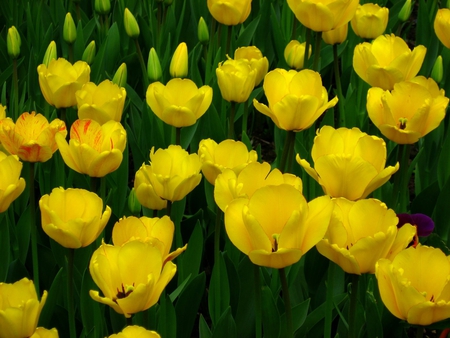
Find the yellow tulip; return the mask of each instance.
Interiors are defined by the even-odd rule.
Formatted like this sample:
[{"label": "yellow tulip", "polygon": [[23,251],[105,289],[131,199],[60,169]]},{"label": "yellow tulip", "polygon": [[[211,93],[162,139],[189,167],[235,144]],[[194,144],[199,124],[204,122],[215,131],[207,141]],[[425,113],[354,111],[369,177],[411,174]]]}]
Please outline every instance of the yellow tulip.
[{"label": "yellow tulip", "polygon": [[230,169],[224,168],[223,172],[217,176],[215,183],[214,194],[215,201],[221,210],[225,211],[227,207],[234,199],[241,198],[249,199],[257,189],[270,185],[278,185],[287,184],[292,186],[301,193],[302,191],[302,182],[300,178],[292,174],[287,173],[283,174],[277,169],[271,170],[270,164],[266,162],[262,163],[256,162],[251,162],[238,173]]},{"label": "yellow tulip", "polygon": [[223,99],[229,102],[235,102],[239,103],[246,102],[248,99],[255,86],[257,73],[256,69],[253,69],[247,61],[229,59],[227,61],[221,62],[216,70],[217,82]]},{"label": "yellow tulip", "polygon": [[166,86],[159,82],[155,82],[149,85],[146,95],[146,101],[155,115],[168,124],[179,128],[193,125],[200,117],[204,115],[210,106],[212,101],[213,91],[211,87],[206,85],[198,88],[192,80],[188,79],[184,79],[174,78],[168,82]]},{"label": "yellow tulip", "polygon": [[216,21],[225,25],[236,25],[245,21],[248,17],[250,13],[251,9],[251,4],[252,0],[207,0],[207,5],[210,13]]},{"label": "yellow tulip", "polygon": [[232,243],[242,252],[247,255],[252,262],[257,265],[279,269],[293,264],[299,261],[302,256],[322,239],[328,227],[333,208],[333,204],[328,196],[323,196],[307,203],[301,192],[290,185],[284,184],[276,186],[267,186],[256,190],[251,198],[239,198],[232,201],[225,211],[225,228]]},{"label": "yellow tulip", "polygon": [[67,132],[66,127],[64,122],[58,119],[53,120],[50,124],[43,115],[33,112],[29,113],[25,111],[18,119],[15,124],[10,117],[0,120],[0,141],[4,147],[10,154],[17,155],[22,161],[35,162],[45,162],[51,158],[53,154],[58,148],[54,138],[59,134],[62,138],[66,138]]},{"label": "yellow tulip", "polygon": [[377,4],[369,3],[365,3],[367,4],[359,5],[354,16],[351,21],[352,28],[356,35],[362,38],[367,39],[374,39],[383,34],[386,29],[388,23],[389,15],[389,9],[385,7],[381,7]]},{"label": "yellow tulip", "polygon": [[330,45],[339,44],[343,43],[347,38],[348,32],[348,24],[339,27],[335,29],[328,31],[322,33],[322,38],[324,42]]},{"label": "yellow tulip", "polygon": [[32,336],[36,329],[40,314],[47,298],[47,291],[44,291],[40,302],[37,296],[35,287],[32,280],[24,278],[12,284],[4,283],[0,283],[0,338],[22,338]]},{"label": "yellow tulip", "polygon": [[107,338],[160,338],[160,336],[157,332],[153,331],[147,330],[145,328],[138,326],[126,326],[120,333],[111,335]]},{"label": "yellow tulip", "polygon": [[336,105],[338,98],[336,97],[329,101],[326,88],[322,86],[322,80],[320,74],[308,69],[302,70],[298,72],[293,70],[287,71],[283,69],[276,69],[267,74],[265,78],[263,88],[269,104],[269,106],[259,103],[255,98],[253,101],[255,108],[263,114],[270,117],[277,127],[284,130],[292,130],[297,132],[308,128],[328,109]]},{"label": "yellow tulip", "polygon": [[250,163],[257,161],[257,154],[255,150],[248,151],[247,146],[242,142],[229,139],[225,140],[218,144],[213,139],[205,139],[200,141],[198,154],[202,163],[202,172],[208,182],[214,185],[217,177],[226,168],[231,168],[237,175],[246,166]]},{"label": "yellow tulip", "polygon": [[112,307],[115,311],[129,318],[134,314],[147,309],[156,304],[163,290],[176,273],[176,265],[169,261],[164,264],[164,258],[159,248],[150,242],[135,241],[128,242],[119,247],[103,243],[93,254],[89,266],[89,270],[94,281],[102,292],[102,297],[98,291],[90,290],[89,294],[94,300]]},{"label": "yellow tulip", "polygon": [[170,75],[174,78],[182,78],[187,77],[188,73],[188,51],[186,43],[184,41],[178,45],[172,57],[170,65],[169,70]]},{"label": "yellow tulip", "polygon": [[25,180],[22,178],[20,176],[23,165],[14,155],[8,155],[0,151],[0,178],[1,176],[0,185],[0,213],[1,213],[7,210],[12,202],[24,191],[25,187]]},{"label": "yellow tulip", "polygon": [[375,199],[360,200],[355,202],[342,198],[333,199],[335,206],[328,230],[322,240],[316,246],[317,250],[324,256],[337,264],[345,271],[352,274],[374,273],[377,260],[381,258],[393,257],[408,246],[416,232],[416,228],[410,224],[406,224],[397,230],[398,219],[394,211],[387,208],[385,204]]},{"label": "yellow tulip", "polygon": [[234,56],[234,60],[246,60],[249,64],[252,69],[256,70],[255,86],[258,86],[262,81],[267,72],[268,72],[269,64],[267,57],[264,57],[259,49],[255,46],[249,46],[247,47],[241,47],[236,49]]},{"label": "yellow tulip", "polygon": [[101,125],[111,120],[118,122],[120,123],[126,98],[126,92],[125,88],[119,86],[108,80],[106,80],[97,85],[91,82],[86,83],[80,90],[76,92],[76,96],[78,111],[78,119],[91,119],[96,121]]},{"label": "yellow tulip", "polygon": [[444,119],[446,110],[449,100],[445,95],[444,90],[439,88],[434,80],[419,76],[411,80],[395,84],[392,91],[387,90],[385,91],[380,88],[373,88],[369,89],[367,97],[367,110],[370,118],[374,124],[381,132],[384,136],[393,141],[400,144],[411,144],[416,142],[421,138],[439,126],[440,122]]},{"label": "yellow tulip", "polygon": [[[201,164],[198,154],[190,154],[180,146],[176,145],[171,145],[166,149],[159,149],[155,152],[153,146],[150,153],[150,165],[143,164],[141,168],[143,174],[150,183],[154,190],[157,196],[164,200],[175,201],[181,200],[189,193],[200,183],[202,175],[200,174]],[[140,202],[139,193],[139,186],[136,190]]]},{"label": "yellow tulip", "polygon": [[410,324],[424,326],[446,319],[450,318],[450,297],[449,292],[450,258],[439,249],[420,245],[415,248],[411,247],[401,252],[393,260],[383,259],[377,261],[376,272],[381,299],[390,312],[399,319],[405,320]]},{"label": "yellow tulip", "polygon": [[305,170],[314,179],[322,186],[324,193],[333,197],[344,197],[350,200],[356,200],[364,198],[389,180],[392,175],[399,170],[399,164],[385,168],[387,154],[386,145],[383,139],[375,136],[370,136],[356,128],[349,129],[345,128],[335,129],[329,126],[324,126],[317,132],[311,154],[314,162],[314,168],[297,154],[296,160]]},{"label": "yellow tulip", "polygon": [[441,42],[446,48],[450,48],[450,9],[446,8],[440,8],[442,9],[438,9],[434,22],[434,29],[436,34],[438,38]]},{"label": "yellow tulip", "polygon": [[92,177],[102,177],[116,170],[121,164],[126,143],[126,132],[122,125],[118,122],[111,120],[102,125],[95,121],[88,119],[76,120],[71,127],[69,144],[63,136],[55,137],[62,157],[67,166],[81,174],[86,174]]},{"label": "yellow tulip", "polygon": [[50,194],[43,195],[39,201],[39,205],[41,212],[42,228],[47,235],[64,247],[76,249],[90,245],[100,234],[106,226],[111,215],[111,209],[108,205],[103,212],[103,203],[102,199],[92,192],[82,189],[76,189],[70,188],[66,190],[59,188],[54,188]]},{"label": "yellow tulip", "polygon": [[90,67],[85,61],[78,61],[73,65],[62,57],[56,60],[52,59],[49,63],[49,65],[42,64],[38,66],[37,71],[39,75],[39,84],[43,95],[46,101],[57,108],[67,108],[76,105],[76,99],[75,94],[85,83],[89,82],[90,76]]},{"label": "yellow tulip", "polygon": [[353,60],[353,67],[358,76],[373,87],[379,87],[386,90],[392,90],[395,83],[409,80],[416,76],[420,69],[424,60],[426,52],[426,48],[422,45],[416,46],[412,52],[402,38],[392,35],[382,35],[378,37],[371,43],[365,42],[356,46],[354,51]]},{"label": "yellow tulip", "polygon": [[[286,62],[291,68],[299,70],[304,68],[304,58],[305,54],[306,42],[301,43],[297,40],[291,40],[286,46],[284,52],[284,57]],[[311,44],[310,46],[309,44],[308,58],[311,56],[312,50]]]},{"label": "yellow tulip", "polygon": [[134,185],[136,196],[140,204],[145,207],[152,210],[161,210],[167,208],[167,201],[159,197],[156,193],[150,180],[150,178],[152,171],[151,166],[143,164],[140,169],[136,172],[135,176]]},{"label": "yellow tulip", "polygon": [[121,218],[114,226],[112,232],[112,240],[114,245],[121,246],[130,241],[134,240],[149,241],[153,243],[153,245],[160,249],[164,262],[171,261],[187,249],[187,245],[170,253],[171,248],[174,235],[175,226],[171,219],[167,216],[150,218],[145,216],[138,218],[133,216]]},{"label": "yellow tulip", "polygon": [[58,331],[54,328],[50,330],[46,329],[42,327],[38,327],[34,333],[30,338],[59,338]]},{"label": "yellow tulip", "polygon": [[348,23],[354,15],[360,0],[288,0],[287,2],[290,8],[294,13],[297,19],[305,26],[314,31],[321,32],[328,31],[335,29]]}]

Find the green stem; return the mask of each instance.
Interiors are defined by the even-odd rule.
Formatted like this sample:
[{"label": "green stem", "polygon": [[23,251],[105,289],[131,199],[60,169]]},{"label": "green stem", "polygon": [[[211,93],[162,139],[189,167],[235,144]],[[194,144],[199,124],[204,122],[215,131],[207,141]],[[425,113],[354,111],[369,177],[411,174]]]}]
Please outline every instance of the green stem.
[{"label": "green stem", "polygon": [[69,324],[70,338],[75,338],[77,337],[76,333],[75,318],[74,295],[73,280],[74,258],[75,249],[69,247],[68,251],[67,264],[67,298],[68,310]]},{"label": "green stem", "polygon": [[338,45],[334,43],[333,48],[333,56],[334,60],[333,60],[335,80],[336,84],[336,89],[339,101],[338,102],[338,115],[337,122],[338,126],[346,126],[345,111],[345,103],[342,91],[341,80],[340,76],[339,63],[338,51],[337,50]]},{"label": "green stem", "polygon": [[19,115],[19,109],[18,102],[19,96],[18,77],[17,60],[15,57],[13,60],[13,78],[14,96],[14,100],[13,98],[14,105],[12,108],[12,116],[14,120],[18,120],[17,119]]},{"label": "green stem", "polygon": [[287,279],[284,267],[280,269],[278,269],[280,277],[280,279],[282,287],[282,292],[285,308],[286,321],[287,329],[286,334],[287,332],[286,338],[293,338],[293,332],[292,311],[290,301],[289,291]]},{"label": "green stem", "polygon": [[290,164],[293,153],[294,146],[295,140],[295,132],[293,131],[287,131],[287,135],[285,141],[282,153],[281,160],[279,164],[278,169],[283,172],[283,173],[290,169],[289,168]]},{"label": "green stem", "polygon": [[320,55],[322,38],[322,32],[316,32],[315,50],[314,53],[313,70],[318,72],[320,71],[319,66]]},{"label": "green stem", "polygon": [[407,206],[409,199],[408,178],[407,176],[409,157],[411,145],[402,145],[398,144],[398,160],[400,164],[400,167],[397,173],[395,173],[393,192],[393,199],[392,207],[397,213],[406,212]]},{"label": "green stem", "polygon": [[254,276],[255,298],[255,331],[256,333],[255,338],[261,338],[262,336],[262,300],[261,291],[260,272],[260,268],[258,265],[254,264]]},{"label": "green stem", "polygon": [[324,338],[331,338],[332,315],[333,307],[333,294],[334,280],[334,276],[335,264],[331,261],[329,261],[326,288],[326,296],[325,315]]},{"label": "green stem", "polygon": [[33,279],[37,294],[40,295],[39,271],[37,240],[36,210],[35,189],[35,174],[34,176],[35,168],[35,162],[29,162],[29,181],[28,183],[30,191],[30,211],[31,239],[32,255],[33,275]]},{"label": "green stem", "polygon": [[126,322],[127,326],[129,326],[133,325],[133,320],[132,322],[133,316],[132,314],[130,317],[126,318]]},{"label": "green stem", "polygon": [[142,78],[144,93],[144,97],[145,95],[149,84],[147,72],[143,57],[141,49],[139,43],[137,39],[134,39],[136,50],[141,68],[143,79]]},{"label": "green stem", "polygon": [[245,102],[244,103],[244,110],[242,124],[242,133],[241,138],[242,140],[242,136],[245,132],[247,134],[248,116],[249,108],[248,101],[247,101]]},{"label": "green stem", "polygon": [[167,203],[166,211],[166,215],[170,218],[171,218],[172,205],[172,201],[168,200]]},{"label": "green stem", "polygon": [[227,55],[229,55],[230,51],[231,41],[232,32],[233,26],[229,25],[231,26],[228,26],[227,35],[226,54]]},{"label": "green stem", "polygon": [[181,126],[180,128],[176,127],[174,127],[175,129],[175,144],[177,145],[181,145]]},{"label": "green stem", "polygon": [[359,275],[354,274],[352,275],[351,290],[350,302],[349,311],[349,317],[348,321],[349,327],[349,333],[348,337],[351,338],[355,338],[357,337],[356,330],[356,309],[358,298],[358,291]]},{"label": "green stem", "polygon": [[[60,120],[64,122],[66,126],[66,129],[69,131],[69,126],[67,125],[66,108],[60,108]],[[70,137],[69,133],[68,133],[67,137]]]},{"label": "green stem", "polygon": [[68,54],[69,62],[73,64],[74,63],[74,59],[73,44],[69,44],[68,46],[69,50],[69,56]]},{"label": "green stem", "polygon": [[221,223],[222,210],[216,205],[216,217],[215,222],[214,243],[214,260],[215,264],[219,261],[220,253],[220,243]]},{"label": "green stem", "polygon": [[234,122],[236,110],[236,102],[231,101],[230,113],[229,120],[228,138],[230,139],[234,139]]}]

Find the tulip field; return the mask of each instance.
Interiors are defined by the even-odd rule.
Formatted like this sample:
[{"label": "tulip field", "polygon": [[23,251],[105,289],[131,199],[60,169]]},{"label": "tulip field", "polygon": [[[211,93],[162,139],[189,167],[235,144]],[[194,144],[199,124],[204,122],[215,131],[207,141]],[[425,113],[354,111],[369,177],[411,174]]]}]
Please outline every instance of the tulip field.
[{"label": "tulip field", "polygon": [[450,0],[295,0],[1,0],[0,5],[0,338],[161,338],[446,337],[450,335],[450,123],[448,113],[450,81]]}]

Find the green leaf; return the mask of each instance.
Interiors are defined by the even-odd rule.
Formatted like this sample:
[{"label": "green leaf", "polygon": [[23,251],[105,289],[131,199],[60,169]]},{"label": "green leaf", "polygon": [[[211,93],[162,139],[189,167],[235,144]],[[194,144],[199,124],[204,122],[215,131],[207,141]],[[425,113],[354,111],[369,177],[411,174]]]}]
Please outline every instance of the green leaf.
[{"label": "green leaf", "polygon": [[48,296],[44,307],[43,308],[39,318],[39,326],[47,328],[51,328],[51,322],[59,299],[63,296],[64,288],[63,268],[60,268],[54,279],[52,284],[48,292]]},{"label": "green leaf", "polygon": [[378,305],[373,293],[366,290],[365,308],[366,312],[366,325],[367,337],[372,338],[383,338],[383,333],[381,320],[380,315],[378,311]]},{"label": "green leaf", "polygon": [[262,321],[265,337],[271,337],[275,338],[280,337],[280,329],[281,323],[280,314],[276,305],[275,300],[271,291],[269,287],[262,287]]},{"label": "green leaf", "polygon": [[261,16],[259,15],[245,27],[240,34],[236,43],[238,47],[247,46],[249,46],[255,34],[255,32],[259,24],[259,23]]},{"label": "green leaf", "polygon": [[160,305],[157,313],[158,319],[158,327],[157,331],[162,337],[169,338],[176,338],[177,330],[177,321],[175,309],[171,301],[169,296],[165,296],[162,294],[160,300]]},{"label": "green leaf", "polygon": [[204,242],[203,234],[203,230],[199,220],[197,222],[189,240],[188,245],[186,251],[177,259],[179,260],[178,265],[182,267],[180,268],[183,276],[190,275],[194,276],[198,275],[200,270],[203,253],[203,240]]},{"label": "green leaf", "polygon": [[107,333],[103,316],[104,309],[105,305],[99,303],[93,300],[89,295],[89,291],[97,289],[97,287],[93,281],[88,269],[87,267],[84,271],[82,280],[80,298],[80,308],[81,318],[84,330],[87,335],[89,332],[92,337],[104,337]]},{"label": "green leaf", "polygon": [[25,212],[21,215],[17,224],[16,232],[18,241],[19,251],[19,259],[22,263],[26,263],[25,262],[28,252],[30,240],[30,233],[31,227],[30,229],[31,222],[30,207],[29,205],[25,210]]},{"label": "green leaf", "polygon": [[200,315],[199,326],[199,330],[200,338],[212,338],[212,335],[211,331],[202,314]]},{"label": "green leaf", "polygon": [[220,258],[214,265],[212,272],[209,289],[208,306],[212,322],[214,328],[218,324],[219,320],[222,316],[227,308],[229,308],[230,302],[230,295],[229,284],[226,266],[222,255],[220,255]]},{"label": "green leaf", "polygon": [[10,242],[9,223],[7,219],[8,215],[6,211],[5,213],[0,213],[0,255],[1,259],[0,270],[0,282],[5,282],[7,276],[11,258],[10,251]]},{"label": "green leaf", "polygon": [[220,318],[214,330],[212,337],[215,338],[233,338],[238,337],[237,334],[236,325],[231,313],[231,307],[228,307]]}]

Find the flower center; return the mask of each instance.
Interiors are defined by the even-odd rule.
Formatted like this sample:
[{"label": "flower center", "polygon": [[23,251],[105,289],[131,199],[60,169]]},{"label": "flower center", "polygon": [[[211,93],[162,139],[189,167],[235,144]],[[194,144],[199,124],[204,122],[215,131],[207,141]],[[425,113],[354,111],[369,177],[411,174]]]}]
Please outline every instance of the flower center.
[{"label": "flower center", "polygon": [[272,236],[274,240],[272,251],[272,252],[276,252],[278,249],[279,234],[273,234]]},{"label": "flower center", "polygon": [[117,294],[116,299],[121,299],[127,297],[130,293],[134,291],[134,283],[131,285],[125,285],[125,287],[122,283],[121,288],[121,290],[120,291],[118,287],[117,289]]},{"label": "flower center", "polygon": [[407,118],[399,118],[399,123],[398,128],[402,130],[404,130],[406,128],[407,120],[408,122]]}]

